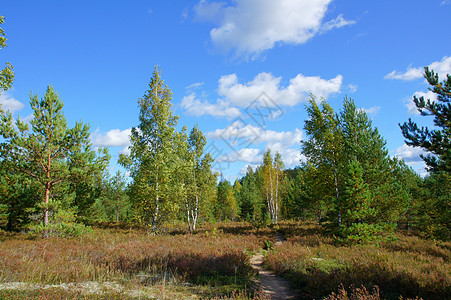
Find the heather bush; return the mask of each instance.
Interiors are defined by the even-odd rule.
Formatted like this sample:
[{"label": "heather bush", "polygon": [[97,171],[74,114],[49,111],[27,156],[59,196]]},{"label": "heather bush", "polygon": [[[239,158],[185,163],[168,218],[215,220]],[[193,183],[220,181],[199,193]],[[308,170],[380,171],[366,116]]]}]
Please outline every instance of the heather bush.
[{"label": "heather bush", "polygon": [[[73,238],[51,237],[46,239],[40,238],[28,239],[28,235],[17,235],[11,238],[5,236],[0,245],[0,282],[25,282],[39,284],[81,283],[94,281],[99,283],[116,282],[138,290],[144,287],[171,286],[175,289],[201,289],[199,293],[205,297],[213,297],[219,295],[230,295],[233,290],[243,290],[251,284],[250,279],[256,275],[249,265],[249,253],[256,252],[263,244],[263,239],[251,233],[240,235],[226,233],[221,229],[217,229],[214,235],[204,229],[196,234],[181,234],[149,235],[146,230],[92,229],[92,232]],[[196,288],[204,285],[209,288]]]},{"label": "heather bush", "polygon": [[336,246],[330,238],[318,235],[316,241],[310,236],[291,236],[287,242],[278,247],[277,251],[268,253],[265,259],[267,267],[290,280],[293,286],[301,290],[304,298],[321,298],[333,292],[337,293],[340,285],[348,286],[352,285],[365,287],[371,290],[375,285],[379,286],[381,298],[396,299],[400,296],[407,297],[414,297],[419,296],[428,299],[445,299],[451,297],[451,284],[450,265],[451,252],[449,243],[434,244],[433,242],[413,237],[398,235],[395,242],[383,242],[379,247],[374,245],[346,246]]}]

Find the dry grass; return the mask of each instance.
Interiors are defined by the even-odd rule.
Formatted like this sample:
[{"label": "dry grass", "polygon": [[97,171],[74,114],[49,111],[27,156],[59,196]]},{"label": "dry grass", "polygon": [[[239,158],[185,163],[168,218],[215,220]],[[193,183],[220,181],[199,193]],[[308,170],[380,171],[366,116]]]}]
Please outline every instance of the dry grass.
[{"label": "dry grass", "polygon": [[96,229],[90,234],[76,238],[55,238],[30,240],[23,236],[6,237],[0,244],[0,283],[11,282],[21,282],[42,284],[82,283],[92,281],[100,283],[113,282],[120,284],[125,289],[137,289],[150,286],[171,286],[172,292],[177,289],[210,297],[229,294],[236,290],[243,290],[250,284],[250,280],[255,274],[249,264],[249,254],[258,250],[264,243],[264,238],[248,232],[239,224],[235,225],[235,230],[242,231],[243,235],[228,233],[219,228],[220,224],[215,227],[209,227],[194,235],[169,233],[164,235],[149,235],[146,231],[132,230],[114,230]]},{"label": "dry grass", "polygon": [[[322,234],[320,228],[312,223],[293,223],[285,222],[274,228],[257,229],[246,223],[228,223],[204,224],[197,234],[188,234],[177,228],[167,228],[162,235],[149,235],[145,230],[116,228],[112,229],[95,229],[85,236],[74,238],[29,239],[26,235],[3,234],[0,238],[0,299],[133,299],[137,298],[188,299],[210,298],[221,299],[228,297],[232,299],[266,299],[261,293],[248,294],[252,279],[256,276],[249,264],[249,257],[266,244],[273,244],[276,230],[283,232],[287,241],[275,249],[267,251],[265,262],[269,268],[290,280],[294,287],[301,291],[302,298],[308,299],[328,297],[332,299],[394,299],[419,296],[425,299],[451,299],[451,243],[437,242],[399,234],[396,241],[375,246],[336,246],[332,238]],[[19,282],[29,284],[28,289],[7,289],[1,286]]]},{"label": "dry grass", "polygon": [[333,245],[333,239],[321,235],[315,225],[309,224],[304,226],[300,225],[285,224],[280,227],[289,237],[286,243],[277,248],[277,252],[270,252],[265,259],[265,264],[271,269],[289,279],[293,285],[303,291],[304,298],[316,298],[323,297],[333,292],[338,292],[339,285],[350,286],[361,286],[371,289],[375,286],[379,286],[381,298],[396,299],[400,296],[407,297],[414,297],[419,296],[428,299],[451,299],[451,267],[450,260],[451,256],[450,243],[437,244],[432,241],[424,240],[412,236],[398,235],[396,241],[386,243],[379,246],[371,245],[347,247]]}]

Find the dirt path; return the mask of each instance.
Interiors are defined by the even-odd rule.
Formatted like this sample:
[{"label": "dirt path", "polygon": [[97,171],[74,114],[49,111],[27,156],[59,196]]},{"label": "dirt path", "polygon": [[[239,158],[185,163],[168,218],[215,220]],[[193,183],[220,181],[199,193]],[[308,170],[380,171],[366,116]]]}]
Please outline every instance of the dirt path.
[{"label": "dirt path", "polygon": [[[293,299],[297,298],[296,297],[296,293],[291,288],[288,281],[275,275],[272,271],[266,270],[263,266],[263,261],[264,257],[261,253],[253,256],[250,260],[251,266],[258,272],[260,285],[263,289],[264,293],[270,295],[272,300]],[[276,246],[282,244],[284,239],[282,234],[278,233],[276,235]]]}]

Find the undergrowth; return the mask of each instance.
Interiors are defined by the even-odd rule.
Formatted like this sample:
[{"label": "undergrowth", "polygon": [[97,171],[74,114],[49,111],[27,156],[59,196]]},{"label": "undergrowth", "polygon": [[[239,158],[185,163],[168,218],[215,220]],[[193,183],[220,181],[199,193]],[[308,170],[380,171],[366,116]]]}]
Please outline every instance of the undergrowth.
[{"label": "undergrowth", "polygon": [[378,245],[371,244],[354,246],[347,246],[337,245],[332,237],[322,235],[320,230],[315,224],[286,224],[281,226],[280,230],[284,232],[288,238],[286,242],[278,247],[276,251],[269,252],[265,259],[265,265],[278,274],[289,279],[293,286],[302,291],[302,298],[308,299],[325,297],[333,292],[338,294],[340,286],[361,286],[369,290],[377,286],[382,299],[396,299],[400,297],[422,297],[426,299],[451,299],[451,256],[450,243],[438,243],[413,236],[399,234],[391,241],[387,241]]}]

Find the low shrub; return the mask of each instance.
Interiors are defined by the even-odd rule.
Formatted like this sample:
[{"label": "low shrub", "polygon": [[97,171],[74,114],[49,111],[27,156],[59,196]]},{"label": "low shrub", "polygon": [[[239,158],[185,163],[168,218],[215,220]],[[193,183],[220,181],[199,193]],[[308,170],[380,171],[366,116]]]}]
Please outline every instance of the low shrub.
[{"label": "low shrub", "polygon": [[377,285],[380,289],[381,298],[398,299],[398,297],[423,297],[427,299],[451,299],[451,276],[449,271],[451,267],[449,260],[451,258],[450,243],[437,244],[413,237],[399,235],[396,242],[385,242],[378,247],[374,245],[346,246],[337,246],[326,237],[318,236],[318,240],[314,243],[311,236],[290,237],[287,242],[278,247],[276,252],[270,252],[265,259],[266,266],[278,274],[289,279],[294,286],[302,291],[305,298],[317,298],[324,297],[333,292],[337,293],[340,285],[351,286],[349,285],[362,286],[370,290]]}]

